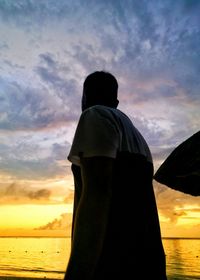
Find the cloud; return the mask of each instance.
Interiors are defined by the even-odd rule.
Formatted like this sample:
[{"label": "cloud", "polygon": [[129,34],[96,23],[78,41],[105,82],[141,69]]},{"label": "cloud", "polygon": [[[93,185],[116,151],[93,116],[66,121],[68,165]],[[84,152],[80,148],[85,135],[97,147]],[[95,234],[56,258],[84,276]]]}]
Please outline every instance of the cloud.
[{"label": "cloud", "polygon": [[3,50],[7,50],[9,48],[7,43],[5,42],[1,42],[0,44],[0,48],[3,52]]},{"label": "cloud", "polygon": [[[80,99],[80,94],[79,83],[75,74],[71,68],[69,67],[67,63],[64,63],[56,59],[53,54],[48,53],[44,53],[39,55],[40,59],[40,63],[35,69],[35,71],[42,81],[54,91],[54,95],[62,101],[63,107],[63,111],[65,111],[69,114],[69,108],[71,108],[77,104],[77,100]],[[71,118],[77,119],[77,111],[75,108],[74,112],[70,111]]]},{"label": "cloud", "polygon": [[185,219],[192,218],[192,213],[200,213],[199,199],[198,197],[194,197],[178,191],[173,190],[165,186],[154,181],[154,189],[159,212],[165,218],[170,220],[170,223],[177,224],[177,222],[181,219]]},{"label": "cloud", "polygon": [[9,185],[7,185],[1,186],[0,191],[0,198],[1,204],[28,204],[32,203],[37,204],[46,203],[50,201],[51,191],[48,189],[43,188],[37,189],[39,188],[35,189],[33,187],[27,186],[28,185],[13,182]]},{"label": "cloud", "polygon": [[[37,67],[36,71],[42,79],[48,83],[49,83],[60,89],[62,88],[66,81],[63,77],[62,79],[59,73],[59,62],[55,61],[53,54],[47,53],[45,54],[40,54],[39,56],[41,60],[41,63],[45,65],[39,66]],[[69,70],[67,68],[67,66],[65,70]]]},{"label": "cloud", "polygon": [[50,191],[46,189],[34,190],[35,191],[31,190],[25,189],[19,186],[18,186],[14,183],[13,183],[6,188],[5,195],[11,197],[16,197],[20,194],[22,196],[26,197],[30,199],[35,199],[37,200],[41,198],[48,198],[50,195]]},{"label": "cloud", "polygon": [[27,139],[22,137],[22,139],[18,138],[15,144],[13,140],[11,143],[4,144],[0,144],[0,162],[1,172],[5,172],[6,174],[10,174],[14,178],[23,179],[39,179],[54,178],[58,176],[64,177],[69,173],[68,166],[67,156],[69,151],[69,144],[65,142],[60,144],[55,142],[52,138],[52,142],[48,143],[48,139],[42,141],[39,137],[40,143],[36,144],[35,139]]},{"label": "cloud", "polygon": [[35,229],[36,230],[66,230],[71,228],[72,216],[72,214],[66,213],[62,213],[59,218],[57,218],[50,222],[45,225],[42,226]]},{"label": "cloud", "polygon": [[68,123],[77,119],[77,113],[75,109],[72,113],[69,106],[69,104],[62,99],[57,95],[53,95],[46,89],[37,88],[25,87],[21,85],[17,82],[13,82],[7,83],[5,80],[1,79],[0,89],[1,87],[0,98],[1,98],[0,113],[2,114],[6,112],[7,113],[7,117],[1,120],[0,127],[2,129],[14,130],[21,129],[41,129],[54,124],[59,123]]},{"label": "cloud", "polygon": [[51,178],[49,176],[46,178],[35,177],[37,179],[31,178],[26,179],[24,175],[22,178],[12,178],[10,173],[9,176],[5,176],[5,174],[0,174],[1,178],[0,187],[0,205],[22,205],[26,204],[37,205],[51,205],[64,206],[68,212],[72,211],[73,200],[74,196],[74,189],[73,180],[70,175],[61,176],[63,177]]},{"label": "cloud", "polygon": [[[200,83],[199,79],[200,65],[199,55],[200,47],[199,11],[200,1],[127,0],[126,5],[120,0],[94,2],[90,0],[82,1],[55,1],[51,0],[45,1],[24,0],[18,1],[0,1],[1,41],[0,45],[2,62],[0,68],[0,170],[16,183],[8,188],[8,184],[1,187],[1,193],[7,189],[8,193],[2,201],[18,202],[37,203],[55,203],[56,189],[29,186],[30,179],[41,180],[62,178],[71,173],[67,160],[67,156],[79,116],[81,112],[80,105],[82,84],[86,75],[95,70],[107,70],[114,74],[119,81],[119,91],[120,109],[127,113],[137,128],[141,131],[151,148],[156,169],[176,146],[199,129],[199,109],[200,105],[199,94]],[[187,203],[195,207],[199,198],[194,198],[155,184],[155,189],[159,208],[162,214],[174,224],[182,218],[188,219]],[[59,217],[56,221],[52,221],[46,228],[62,227],[65,217]],[[59,199],[64,200],[66,196],[62,190]],[[17,184],[18,180],[24,180],[28,183]],[[65,203],[71,201],[72,197],[67,196]]]},{"label": "cloud", "polygon": [[70,192],[69,192],[68,196],[66,196],[63,202],[67,204],[72,203],[73,203],[74,199],[74,192],[72,191]]},{"label": "cloud", "polygon": [[7,0],[9,1],[1,1],[0,4],[0,12],[2,19],[6,22],[14,21],[19,25],[23,26],[25,28],[27,23],[31,24],[30,23],[32,18],[36,22],[34,23],[39,25],[47,19],[50,15],[52,16],[56,15],[57,17],[61,11],[66,12],[67,12],[66,9],[70,7],[69,3],[64,1],[59,1],[59,4],[54,1],[39,1],[36,5],[35,1],[31,0],[27,1],[25,0],[14,2],[11,0]]}]

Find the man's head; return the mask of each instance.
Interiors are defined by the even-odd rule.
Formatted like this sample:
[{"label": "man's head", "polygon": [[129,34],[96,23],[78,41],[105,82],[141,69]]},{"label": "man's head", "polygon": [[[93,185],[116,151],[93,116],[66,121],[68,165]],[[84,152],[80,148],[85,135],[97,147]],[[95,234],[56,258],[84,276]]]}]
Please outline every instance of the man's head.
[{"label": "man's head", "polygon": [[116,108],[118,104],[117,94],[118,90],[118,84],[116,78],[111,74],[107,72],[101,71],[97,71],[93,73],[92,73],[86,77],[86,78],[83,85],[82,108],[82,112],[83,111],[88,108],[95,105],[102,105],[111,107]]}]

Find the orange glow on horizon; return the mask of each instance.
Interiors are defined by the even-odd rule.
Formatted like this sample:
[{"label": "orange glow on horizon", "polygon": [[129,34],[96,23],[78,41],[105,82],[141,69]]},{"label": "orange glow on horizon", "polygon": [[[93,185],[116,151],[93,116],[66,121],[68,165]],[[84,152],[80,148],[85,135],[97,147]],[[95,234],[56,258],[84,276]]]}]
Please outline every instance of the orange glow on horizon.
[{"label": "orange glow on horizon", "polygon": [[[1,213],[0,228],[0,234],[1,236],[21,234],[19,235],[40,235],[38,236],[47,235],[55,235],[59,234],[63,235],[63,229],[55,228],[51,230],[47,228],[43,230],[40,230],[41,227],[45,227],[45,225],[52,225],[52,221],[56,221],[65,213],[71,215],[73,207],[73,204],[63,204],[59,205],[19,205],[1,206],[0,209]],[[57,228],[60,222],[57,222]],[[69,225],[71,221],[69,217]],[[66,228],[67,231],[67,225]]]},{"label": "orange glow on horizon", "polygon": [[[73,208],[73,179],[71,175],[64,177],[41,180],[18,180],[16,183],[16,193],[11,192],[8,196],[4,190],[7,190],[9,186],[13,183],[13,179],[4,174],[0,174],[2,180],[0,192],[1,192],[0,203],[0,213],[1,217],[0,222],[0,236],[70,236],[71,232],[71,223]],[[200,231],[198,227],[200,216],[200,208],[198,204],[195,204],[193,198],[189,197],[187,205],[177,206],[177,202],[175,201],[176,204],[166,204],[166,202],[176,195],[179,199],[179,194],[169,190],[167,193],[168,197],[164,199],[159,197],[158,209],[162,235],[164,237],[200,237]],[[49,190],[49,196],[34,199],[28,195],[31,190],[33,192],[42,189]],[[159,211],[159,204],[161,208]]]}]

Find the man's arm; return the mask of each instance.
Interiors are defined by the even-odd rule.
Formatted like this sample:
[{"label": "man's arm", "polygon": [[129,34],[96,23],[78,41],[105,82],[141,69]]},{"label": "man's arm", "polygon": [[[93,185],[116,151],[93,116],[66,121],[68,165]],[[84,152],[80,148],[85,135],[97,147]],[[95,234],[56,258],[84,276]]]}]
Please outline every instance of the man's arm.
[{"label": "man's arm", "polygon": [[71,253],[65,277],[65,280],[88,280],[93,279],[93,275],[101,253],[106,231],[107,225],[111,202],[112,190],[112,179],[114,164],[114,159],[105,157],[93,157],[89,158],[81,158],[81,170],[83,186],[83,191],[75,218],[73,241]]}]

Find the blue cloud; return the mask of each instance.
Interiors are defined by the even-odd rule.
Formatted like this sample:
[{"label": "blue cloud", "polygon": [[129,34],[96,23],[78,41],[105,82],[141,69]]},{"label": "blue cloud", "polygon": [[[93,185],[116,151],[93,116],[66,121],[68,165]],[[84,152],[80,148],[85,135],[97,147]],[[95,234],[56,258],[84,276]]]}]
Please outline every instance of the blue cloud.
[{"label": "blue cloud", "polygon": [[[158,158],[166,153],[165,149],[170,149],[181,139],[195,132],[200,117],[198,107],[199,101],[200,43],[199,1],[163,1],[159,0],[147,1],[143,0],[139,1],[127,0],[126,5],[120,0],[93,2],[95,1],[55,1],[51,0],[43,1],[26,0],[16,1],[0,1],[0,12],[1,20],[7,28],[25,31],[22,36],[21,46],[25,40],[27,53],[22,54],[9,40],[9,34],[4,35],[0,44],[3,62],[0,68],[1,72],[0,87],[0,128],[7,130],[23,130],[36,131],[51,126],[77,121],[80,113],[80,103],[83,79],[90,72],[103,69],[112,72],[119,79],[121,99],[120,104],[126,113],[127,104],[131,107],[136,125],[147,138],[149,143],[154,147],[158,146],[158,152],[154,154]],[[17,160],[23,171],[26,165],[39,173],[48,162],[44,159],[37,163]],[[138,114],[140,106],[152,102],[156,103],[155,115],[148,117],[149,111],[143,106],[142,112]],[[170,131],[159,124],[158,120],[169,120],[170,124]],[[165,115],[159,108],[165,103],[173,112],[169,113],[165,110]],[[59,147],[54,146],[57,157],[61,156]],[[17,166],[17,161],[13,165],[10,158],[8,166]],[[162,143],[166,143],[167,148],[162,147]],[[52,169],[56,170],[54,163]]]},{"label": "blue cloud", "polygon": [[[38,144],[34,143],[30,141],[30,143],[21,142],[16,144],[13,147],[12,145],[0,144],[0,158],[4,160],[0,160],[0,167],[1,171],[11,175],[13,178],[20,179],[24,178],[29,180],[34,179],[46,179],[55,177],[59,175],[64,177],[68,171],[66,167],[59,164],[59,161],[66,161],[69,150],[69,143],[64,143],[60,144],[56,143],[49,145],[45,148]],[[43,156],[44,151],[48,150],[48,153],[46,153],[46,156]]]},{"label": "blue cloud", "polygon": [[[21,129],[24,130],[40,129],[45,128],[50,125],[55,125],[60,122],[66,122],[66,124],[77,119],[77,111],[75,110],[72,112],[62,105],[59,96],[53,95],[48,92],[48,89],[25,87],[21,85],[16,82],[8,82],[1,79],[0,84],[1,91],[0,92],[0,97],[1,101],[0,108],[0,114],[6,114],[6,117],[0,120],[0,129],[17,130]],[[67,91],[70,89],[66,86],[64,91],[63,89],[62,95],[65,96]],[[51,80],[52,84],[54,82]],[[64,103],[64,97],[63,100]]]}]

